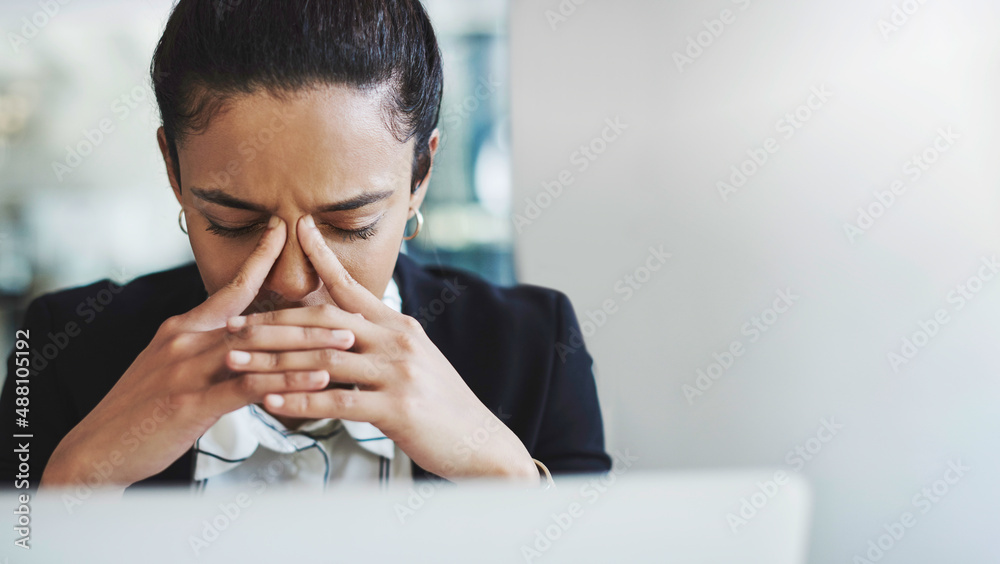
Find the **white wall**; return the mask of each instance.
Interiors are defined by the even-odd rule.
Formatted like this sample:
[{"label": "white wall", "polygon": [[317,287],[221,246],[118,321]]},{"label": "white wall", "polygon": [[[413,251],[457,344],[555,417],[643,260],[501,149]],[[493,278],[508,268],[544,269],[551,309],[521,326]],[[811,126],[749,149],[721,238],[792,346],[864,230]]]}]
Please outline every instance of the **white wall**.
[{"label": "white wall", "polygon": [[[572,2],[513,0],[511,27],[513,174],[516,247],[520,280],[561,289],[570,295],[582,321],[609,299],[617,309],[585,339],[595,364],[611,449],[628,447],[645,469],[771,466],[806,475],[817,491],[811,562],[851,562],[907,511],[916,524],[882,556],[887,562],[991,561],[1000,550],[985,540],[995,526],[998,406],[1000,395],[1000,276],[982,283],[980,292],[960,309],[956,288],[978,274],[983,257],[1000,257],[1000,179],[995,168],[1000,150],[1000,41],[996,32],[1000,6],[983,0],[941,2],[744,0]],[[888,356],[941,309],[948,320],[908,362],[893,369]],[[770,137],[772,152],[743,187],[723,198],[716,186]],[[683,390],[736,340],[744,349],[728,369],[689,402]],[[799,297],[756,341],[740,330],[787,289]],[[844,225],[857,221],[859,206],[869,207],[898,180],[893,203],[863,234],[848,237]],[[608,118],[629,126],[584,169],[576,150],[600,136]],[[680,69],[674,56],[727,9],[729,23]],[[630,295],[618,290],[661,244],[671,257]],[[958,460],[970,469],[935,503],[922,496]],[[825,103],[813,96],[809,119],[790,135],[783,117],[809,102],[813,88],[831,93]],[[925,171],[910,161],[936,143],[947,150]],[[570,182],[547,198],[542,186],[562,173]],[[798,463],[794,449],[810,440],[816,455]],[[833,437],[818,431],[824,420],[842,426]],[[953,141],[937,140],[941,129],[958,135]],[[549,20],[561,7],[568,16]]]}]

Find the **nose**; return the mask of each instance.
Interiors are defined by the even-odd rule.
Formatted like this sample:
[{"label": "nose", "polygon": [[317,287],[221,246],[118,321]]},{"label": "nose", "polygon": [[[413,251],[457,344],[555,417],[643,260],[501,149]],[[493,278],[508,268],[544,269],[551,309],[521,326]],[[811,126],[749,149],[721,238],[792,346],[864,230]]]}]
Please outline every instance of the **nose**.
[{"label": "nose", "polygon": [[295,230],[297,221],[286,222],[287,230],[285,245],[264,283],[264,288],[279,296],[285,301],[293,303],[301,302],[305,297],[319,289],[321,284],[319,277],[299,244]]}]

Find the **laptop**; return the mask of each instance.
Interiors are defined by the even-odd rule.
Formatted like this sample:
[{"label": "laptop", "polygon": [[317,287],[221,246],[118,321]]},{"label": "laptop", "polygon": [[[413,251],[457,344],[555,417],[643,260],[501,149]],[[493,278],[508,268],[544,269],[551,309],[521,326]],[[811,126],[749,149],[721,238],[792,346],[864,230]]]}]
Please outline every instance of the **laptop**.
[{"label": "laptop", "polygon": [[[120,500],[102,493],[71,497],[45,492],[33,496],[26,511],[10,490],[0,496],[0,504],[15,528],[0,554],[9,555],[6,564],[72,562],[174,563],[183,562],[406,562],[449,563],[522,562],[526,563],[649,562],[802,564],[806,559],[812,500],[809,486],[801,476],[783,476],[780,471],[709,471],[655,472],[617,469],[607,475],[556,476],[556,488],[535,491],[491,480],[462,483],[426,482],[380,490],[375,486],[342,485],[318,494],[261,485],[212,494],[195,494],[190,488],[131,490]],[[29,551],[13,545],[25,532]],[[27,515],[27,530],[17,531],[18,520]]]}]

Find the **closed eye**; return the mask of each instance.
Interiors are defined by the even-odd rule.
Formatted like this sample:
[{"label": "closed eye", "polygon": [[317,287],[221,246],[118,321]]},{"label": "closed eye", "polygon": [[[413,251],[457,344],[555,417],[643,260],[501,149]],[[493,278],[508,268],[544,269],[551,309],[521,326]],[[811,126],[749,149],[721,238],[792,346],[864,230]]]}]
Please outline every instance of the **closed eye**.
[{"label": "closed eye", "polygon": [[329,224],[322,224],[340,233],[343,240],[352,241],[356,238],[366,240],[375,235],[376,231],[375,227],[379,220],[376,221],[362,228],[351,230],[347,230],[338,228]]},{"label": "closed eye", "polygon": [[267,224],[264,222],[259,222],[235,228],[224,227],[208,219],[209,224],[205,230],[227,238],[238,238],[247,236],[261,230]]},{"label": "closed eye", "polygon": [[[225,227],[208,219],[208,225],[205,230],[217,235],[228,238],[240,238],[249,236],[267,227],[267,222],[257,222],[242,226],[236,227]],[[326,222],[319,224],[329,230],[341,236],[342,240],[349,241],[354,241],[356,237],[365,240],[372,238],[376,233],[376,227],[382,217],[381,215],[369,225],[356,229],[343,229]]]}]

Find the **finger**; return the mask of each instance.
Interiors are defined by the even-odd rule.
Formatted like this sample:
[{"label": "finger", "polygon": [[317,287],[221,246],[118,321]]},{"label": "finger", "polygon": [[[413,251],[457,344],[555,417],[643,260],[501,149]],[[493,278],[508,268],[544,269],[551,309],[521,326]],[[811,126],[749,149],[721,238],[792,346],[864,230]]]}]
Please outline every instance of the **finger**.
[{"label": "finger", "polygon": [[398,314],[353,278],[328,246],[317,228],[311,215],[304,215],[298,222],[297,231],[300,244],[331,296],[339,307],[351,313],[361,313],[367,319],[375,323],[383,322]]},{"label": "finger", "polygon": [[189,313],[190,319],[195,327],[206,330],[224,326],[228,318],[242,313],[253,301],[284,246],[286,234],[282,220],[278,216],[273,216],[254,250],[231,281],[217,291],[204,302]]},{"label": "finger", "polygon": [[347,329],[354,335],[356,345],[374,342],[386,329],[367,320],[360,313],[349,313],[331,304],[323,305],[292,308],[258,313],[230,318],[227,325],[230,332],[237,333],[253,326],[281,326],[314,327],[330,329]]},{"label": "finger", "polygon": [[323,370],[330,374],[330,382],[356,384],[370,388],[380,385],[384,380],[385,370],[380,370],[366,355],[330,348],[316,350],[281,352],[232,350],[226,355],[225,364],[228,369],[238,372],[277,372]]},{"label": "finger", "polygon": [[206,401],[221,408],[227,413],[250,403],[261,403],[268,394],[295,392],[315,392],[324,389],[329,383],[329,374],[321,369],[311,371],[295,371],[284,373],[247,373],[239,374],[210,386],[206,392]]},{"label": "finger", "polygon": [[246,324],[234,330],[231,323],[227,328],[227,343],[230,349],[249,350],[305,350],[327,348],[349,349],[355,344],[355,335],[351,330],[310,326]]},{"label": "finger", "polygon": [[384,418],[385,412],[381,395],[375,392],[349,389],[332,389],[320,392],[272,394],[265,396],[264,404],[273,414],[305,418],[337,418],[352,421],[370,422],[375,425]]}]

